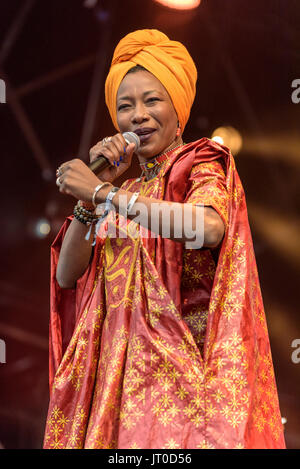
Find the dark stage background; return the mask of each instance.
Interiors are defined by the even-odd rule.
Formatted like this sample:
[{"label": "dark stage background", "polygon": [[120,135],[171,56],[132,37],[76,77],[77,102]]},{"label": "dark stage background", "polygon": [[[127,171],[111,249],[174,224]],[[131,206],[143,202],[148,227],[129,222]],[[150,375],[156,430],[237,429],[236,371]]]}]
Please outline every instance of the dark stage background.
[{"label": "dark stage background", "polygon": [[[5,344],[5,363],[0,363],[0,441],[4,448],[41,448],[48,401],[48,342],[50,245],[65,217],[72,212],[75,200],[60,194],[55,184],[55,171],[60,163],[77,156],[87,161],[89,148],[103,137],[114,133],[104,102],[104,82],[114,48],[122,36],[136,29],[155,28],[184,43],[195,60],[199,74],[196,99],[184,137],[185,142],[210,136],[218,126],[232,126],[242,135],[243,145],[236,157],[236,164],[246,192],[250,219],[267,318],[282,415],[286,420],[285,429],[287,448],[300,448],[300,364],[292,360],[292,342],[300,337],[299,292],[300,253],[299,242],[300,105],[292,100],[292,82],[300,77],[300,2],[296,0],[203,0],[197,9],[187,12],[170,11],[151,0],[102,1],[80,0],[0,0],[0,77],[6,83],[6,103],[0,103],[1,167],[1,223],[0,338]],[[136,163],[125,178],[139,175]]]}]

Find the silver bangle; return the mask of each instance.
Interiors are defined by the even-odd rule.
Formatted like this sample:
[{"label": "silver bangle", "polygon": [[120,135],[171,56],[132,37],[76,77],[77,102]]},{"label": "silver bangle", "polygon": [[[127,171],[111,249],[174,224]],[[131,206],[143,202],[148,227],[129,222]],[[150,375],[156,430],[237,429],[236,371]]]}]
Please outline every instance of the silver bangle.
[{"label": "silver bangle", "polygon": [[111,204],[112,202],[112,200],[115,194],[119,189],[118,187],[113,187],[109,193],[108,194],[105,201],[106,204]]},{"label": "silver bangle", "polygon": [[128,204],[127,207],[127,211],[126,209],[127,215],[130,215],[130,213],[139,195],[140,195],[139,192],[135,192],[130,199]]},{"label": "silver bangle", "polygon": [[110,184],[109,182],[106,182],[102,183],[96,186],[96,187],[93,194],[92,199],[92,203],[95,208],[97,207],[97,205],[95,199],[97,194],[101,188],[105,185]]}]

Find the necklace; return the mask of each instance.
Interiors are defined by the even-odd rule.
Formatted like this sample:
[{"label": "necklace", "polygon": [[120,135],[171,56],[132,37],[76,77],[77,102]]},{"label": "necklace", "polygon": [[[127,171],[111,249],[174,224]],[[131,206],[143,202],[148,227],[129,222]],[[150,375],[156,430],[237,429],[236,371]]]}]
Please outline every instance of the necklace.
[{"label": "necklace", "polygon": [[151,160],[144,163],[140,163],[142,170],[141,177],[140,175],[139,181],[141,181],[144,176],[147,176],[147,180],[149,180],[156,176],[160,168],[162,163],[168,159],[169,155],[169,153],[178,148],[186,144],[182,143],[181,143],[168,150],[161,153]]}]

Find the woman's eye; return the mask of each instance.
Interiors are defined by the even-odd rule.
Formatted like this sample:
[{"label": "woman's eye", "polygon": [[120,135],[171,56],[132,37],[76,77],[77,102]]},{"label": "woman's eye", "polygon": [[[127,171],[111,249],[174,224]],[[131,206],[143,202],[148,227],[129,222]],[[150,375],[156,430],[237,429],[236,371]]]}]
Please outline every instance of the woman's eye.
[{"label": "woman's eye", "polygon": [[122,104],[124,105],[120,105],[118,108],[119,111],[123,109],[124,109],[130,105],[128,104]]},{"label": "woman's eye", "polygon": [[[156,97],[152,97],[148,99],[147,98],[146,104],[148,103],[152,104],[151,103],[157,102],[155,101],[160,101],[160,99]],[[118,111],[119,111],[129,108],[131,105],[127,103],[128,104],[123,104],[118,107]]]}]

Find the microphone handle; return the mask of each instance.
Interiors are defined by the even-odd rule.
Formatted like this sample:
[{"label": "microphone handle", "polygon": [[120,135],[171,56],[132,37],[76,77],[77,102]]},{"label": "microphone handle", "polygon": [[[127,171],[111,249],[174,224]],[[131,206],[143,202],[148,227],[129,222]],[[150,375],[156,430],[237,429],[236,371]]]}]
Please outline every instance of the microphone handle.
[{"label": "microphone handle", "polygon": [[[107,167],[111,165],[108,159],[106,159],[103,155],[99,155],[99,157],[94,161],[87,166],[97,175],[100,172]],[[122,134],[127,144],[134,143],[135,145],[135,149],[138,149],[140,145],[140,141],[139,136],[132,132],[126,132]]]},{"label": "microphone handle", "polygon": [[91,169],[92,172],[97,175],[100,172],[109,166],[110,166],[110,162],[102,155],[100,155],[97,159],[88,165],[89,169]]}]

